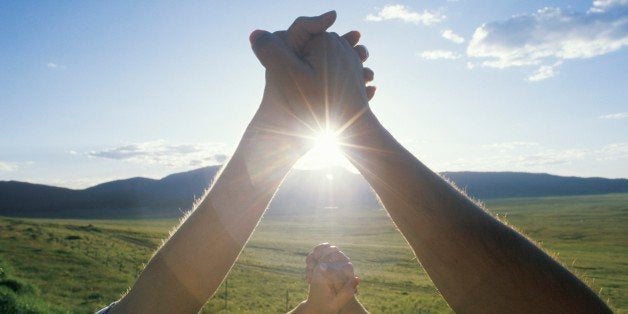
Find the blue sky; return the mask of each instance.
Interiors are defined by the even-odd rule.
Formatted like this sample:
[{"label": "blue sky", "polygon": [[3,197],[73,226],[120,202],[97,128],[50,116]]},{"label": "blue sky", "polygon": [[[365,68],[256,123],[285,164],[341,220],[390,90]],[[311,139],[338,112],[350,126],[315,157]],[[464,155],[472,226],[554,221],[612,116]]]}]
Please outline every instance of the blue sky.
[{"label": "blue sky", "polygon": [[442,1],[345,1],[341,4],[329,1],[274,1],[265,3],[249,1],[189,1],[181,2],[97,1],[55,2],[6,1],[0,2],[0,180],[19,180],[73,187],[84,187],[107,180],[136,176],[157,177],[223,161],[230,154],[259,103],[264,83],[263,70],[250,50],[248,36],[253,29],[284,30],[298,15],[316,15],[335,8],[339,17],[331,30],[341,33],[354,29],[360,30],[371,55],[367,65],[375,71],[378,93],[370,104],[385,126],[420,159],[435,170],[526,171],[583,176],[628,177],[628,0],[587,1]]}]

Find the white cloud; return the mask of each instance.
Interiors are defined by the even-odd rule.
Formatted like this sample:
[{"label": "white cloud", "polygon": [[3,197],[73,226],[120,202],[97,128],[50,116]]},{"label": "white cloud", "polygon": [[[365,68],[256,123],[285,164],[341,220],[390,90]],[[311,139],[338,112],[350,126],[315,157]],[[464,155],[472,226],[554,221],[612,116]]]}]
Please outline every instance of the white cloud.
[{"label": "white cloud", "polygon": [[15,163],[10,162],[6,162],[0,161],[0,171],[7,172],[9,172],[14,171],[18,169],[18,165]]},{"label": "white cloud", "polygon": [[51,70],[62,70],[66,68],[65,66],[57,63],[52,62],[48,62],[46,65],[47,68]]},{"label": "white cloud", "polygon": [[628,0],[594,0],[592,6],[589,10],[589,12],[600,13],[605,12],[615,7],[624,6],[628,5]]},{"label": "white cloud", "polygon": [[380,11],[375,14],[370,14],[366,16],[366,21],[378,22],[388,20],[398,20],[410,23],[427,25],[427,26],[439,23],[446,18],[445,16],[436,11],[431,11],[425,10],[421,13],[409,9],[403,5],[399,4],[395,4],[393,5],[385,5]]},{"label": "white cloud", "polygon": [[485,161],[488,165],[500,165],[503,167],[511,166],[515,168],[520,168],[542,166],[567,163],[584,158],[589,152],[584,149],[577,149],[573,148],[567,149],[558,149],[548,148],[536,142],[518,141],[512,141],[510,142],[502,142],[482,145],[483,148],[491,152],[492,157]]},{"label": "white cloud", "polygon": [[535,72],[528,77],[528,81],[534,82],[544,80],[553,77],[558,73],[557,68],[559,66],[562,64],[562,61],[558,61],[552,65],[543,65],[538,68]]},{"label": "white cloud", "polygon": [[115,160],[120,160],[139,163],[150,164],[159,164],[173,167],[188,166],[203,166],[215,164],[222,164],[227,160],[227,156],[225,148],[223,144],[168,144],[161,140],[140,143],[136,143],[119,146],[96,151],[91,151],[87,153],[88,156]]},{"label": "white cloud", "polygon": [[445,50],[431,50],[429,51],[424,51],[419,54],[418,54],[421,58],[429,60],[444,59],[448,59],[452,60],[454,59],[458,59],[462,56],[454,52]]},{"label": "white cloud", "polygon": [[624,159],[628,159],[628,142],[623,143],[614,143],[603,146],[602,148],[594,152],[595,156],[598,161],[602,161]]},{"label": "white cloud", "polygon": [[519,141],[512,141],[510,142],[503,142],[487,144],[482,145],[483,148],[494,149],[507,150],[511,150],[516,148],[529,147],[535,147],[539,146],[539,143],[535,142]]},{"label": "white cloud", "polygon": [[459,44],[464,43],[465,39],[459,35],[455,33],[450,29],[444,29],[441,34],[443,38],[447,39],[455,43]]},{"label": "white cloud", "polygon": [[564,148],[560,149],[547,147],[539,143],[533,142],[514,141],[510,142],[496,143],[481,145],[489,155],[482,158],[460,158],[442,165],[442,169],[463,170],[493,170],[532,171],[539,170],[546,171],[549,166],[558,165],[571,164],[580,161],[611,161],[615,160],[628,159],[628,142],[621,143],[611,143],[598,148]]},{"label": "white cloud", "polygon": [[621,113],[617,113],[604,115],[599,116],[598,119],[605,119],[616,120],[628,118],[628,112],[619,112]]},{"label": "white cloud", "polygon": [[502,68],[533,65],[540,66],[536,72],[530,76],[530,80],[538,80],[550,77],[556,74],[556,68],[563,60],[592,58],[618,50],[628,45],[628,0],[607,0],[603,1],[594,1],[590,10],[585,13],[570,12],[555,8],[546,7],[531,14],[516,15],[504,21],[486,23],[476,29],[467,49],[467,56],[484,59],[483,66]]}]

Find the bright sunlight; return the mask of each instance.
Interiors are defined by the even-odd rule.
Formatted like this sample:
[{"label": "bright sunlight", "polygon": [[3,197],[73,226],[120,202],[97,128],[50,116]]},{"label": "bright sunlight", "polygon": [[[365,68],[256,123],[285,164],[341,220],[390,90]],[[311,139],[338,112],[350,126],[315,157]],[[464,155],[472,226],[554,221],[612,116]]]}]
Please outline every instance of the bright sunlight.
[{"label": "bright sunlight", "polygon": [[[330,169],[337,167],[343,167],[347,169],[352,169],[353,167],[343,154],[340,148],[340,144],[338,134],[332,130],[326,129],[317,134],[314,139],[315,143],[313,148],[304,156],[299,161],[296,165],[297,168],[304,169],[318,169],[325,168]],[[326,176],[329,181],[334,179],[333,173],[329,172]]]}]

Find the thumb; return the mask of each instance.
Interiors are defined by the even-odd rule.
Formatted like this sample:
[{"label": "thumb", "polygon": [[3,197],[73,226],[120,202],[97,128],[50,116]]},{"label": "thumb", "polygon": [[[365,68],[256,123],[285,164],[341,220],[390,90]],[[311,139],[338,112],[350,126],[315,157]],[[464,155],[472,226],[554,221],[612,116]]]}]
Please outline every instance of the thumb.
[{"label": "thumb", "polygon": [[284,69],[288,68],[293,71],[303,70],[304,64],[294,53],[287,48],[283,40],[277,35],[264,30],[256,30],[251,33],[249,38],[253,51],[260,62],[266,69]]},{"label": "thumb", "polygon": [[340,309],[351,300],[354,296],[357,290],[357,286],[359,282],[359,277],[354,277],[347,281],[342,288],[337,293],[333,301],[336,308]]},{"label": "thumb", "polygon": [[287,38],[289,46],[293,51],[298,52],[303,48],[311,36],[325,32],[335,21],[337,15],[333,10],[318,16],[312,17],[298,17],[289,28],[287,34]]}]

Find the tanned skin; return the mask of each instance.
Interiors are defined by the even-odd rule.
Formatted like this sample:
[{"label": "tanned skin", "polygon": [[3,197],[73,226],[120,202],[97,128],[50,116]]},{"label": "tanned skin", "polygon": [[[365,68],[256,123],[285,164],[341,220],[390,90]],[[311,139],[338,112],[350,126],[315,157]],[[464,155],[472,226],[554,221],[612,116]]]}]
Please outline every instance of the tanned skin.
[{"label": "tanned skin", "polygon": [[412,248],[418,259],[444,298],[455,312],[465,313],[611,313],[609,307],[586,285],[524,236],[493,217],[477,204],[423,164],[394,139],[379,122],[370,109],[344,133],[344,144],[346,155],[374,189],[394,222]]}]

